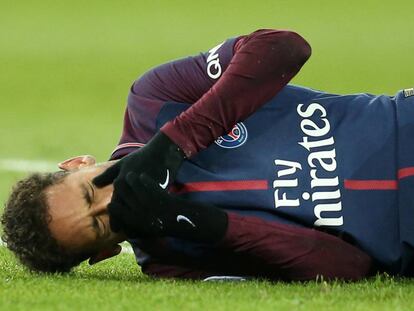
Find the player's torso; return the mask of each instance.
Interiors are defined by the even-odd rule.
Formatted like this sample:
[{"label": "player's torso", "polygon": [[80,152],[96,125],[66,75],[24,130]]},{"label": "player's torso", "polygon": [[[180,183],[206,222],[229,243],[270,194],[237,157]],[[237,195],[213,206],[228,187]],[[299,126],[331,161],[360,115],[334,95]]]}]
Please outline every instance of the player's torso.
[{"label": "player's torso", "polygon": [[[223,136],[212,145],[182,166],[177,179],[179,184],[177,191],[189,199],[210,202],[242,214],[251,214],[271,220],[311,227],[316,226],[332,231],[348,233],[355,240],[356,244],[392,270],[399,270],[401,256],[401,235],[397,174],[400,168],[398,154],[398,117],[396,101],[388,96],[377,96],[362,94],[343,96],[329,94],[289,85],[272,100],[250,117],[237,125],[229,135]],[[164,106],[158,117],[158,127],[186,109],[189,105],[172,103]],[[412,214],[412,206],[406,206],[405,211]],[[414,233],[408,228],[407,236],[412,237]]]}]

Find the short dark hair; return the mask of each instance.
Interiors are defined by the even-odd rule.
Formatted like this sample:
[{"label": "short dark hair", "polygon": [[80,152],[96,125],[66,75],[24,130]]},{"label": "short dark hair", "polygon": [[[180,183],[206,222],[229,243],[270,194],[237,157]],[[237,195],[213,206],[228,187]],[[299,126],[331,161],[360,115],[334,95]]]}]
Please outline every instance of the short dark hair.
[{"label": "short dark hair", "polygon": [[12,251],[23,264],[33,271],[44,272],[69,272],[73,267],[78,265],[89,257],[89,254],[71,254],[58,244],[56,240],[52,235],[48,226],[51,220],[45,192],[48,187],[62,182],[68,173],[63,171],[49,173],[34,173],[16,183],[12,190],[12,192],[5,205],[4,212],[1,219],[3,230],[2,240],[6,243],[7,247]]}]

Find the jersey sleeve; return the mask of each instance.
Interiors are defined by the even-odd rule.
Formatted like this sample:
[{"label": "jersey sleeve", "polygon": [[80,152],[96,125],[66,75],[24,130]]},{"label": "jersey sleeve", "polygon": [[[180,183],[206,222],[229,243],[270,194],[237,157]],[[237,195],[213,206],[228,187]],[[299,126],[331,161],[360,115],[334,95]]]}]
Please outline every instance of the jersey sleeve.
[{"label": "jersey sleeve", "polygon": [[198,279],[218,275],[230,275],[260,277],[276,280],[292,280],[301,281],[314,279],[319,276],[329,279],[357,280],[370,275],[373,265],[372,260],[367,254],[337,237],[313,229],[296,227],[289,225],[266,221],[259,218],[229,213],[229,225],[225,238],[215,246],[217,258],[209,258],[205,264],[199,261],[193,262],[184,259],[181,265],[178,260],[172,264],[167,261],[156,261],[143,267],[143,272],[158,277],[173,277]]},{"label": "jersey sleeve", "polygon": [[[258,109],[278,93],[298,72],[310,56],[311,49],[308,43],[298,34],[290,31],[280,30],[259,30],[239,40],[235,47],[233,56],[227,68],[219,79],[195,104],[171,121],[167,123],[160,129],[183,150],[187,157],[191,157],[208,146],[219,136],[229,132],[236,123],[245,119]],[[215,56],[219,60],[219,55],[211,54],[206,62],[212,62]]]},{"label": "jersey sleeve", "polygon": [[[245,37],[243,37],[229,39],[206,52],[197,55],[176,60],[156,67],[150,70],[133,83],[129,93],[124,118],[122,135],[117,147],[112,154],[111,159],[117,159],[131,152],[137,148],[141,147],[155,135],[156,131],[156,121],[158,114],[163,106],[169,102],[175,102],[192,104],[198,101],[212,86],[218,80],[220,75],[225,71],[233,55],[233,50],[236,42]],[[212,61],[208,62],[209,56],[213,53],[220,56]]]}]

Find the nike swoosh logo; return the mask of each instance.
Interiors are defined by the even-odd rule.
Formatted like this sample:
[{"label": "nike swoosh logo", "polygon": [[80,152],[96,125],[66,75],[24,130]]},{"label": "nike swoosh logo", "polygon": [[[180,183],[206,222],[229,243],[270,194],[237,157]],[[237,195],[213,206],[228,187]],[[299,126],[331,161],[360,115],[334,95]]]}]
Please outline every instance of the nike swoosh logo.
[{"label": "nike swoosh logo", "polygon": [[165,182],[163,183],[159,183],[159,186],[163,189],[165,190],[167,187],[169,183],[169,169],[167,169],[167,173]]},{"label": "nike swoosh logo", "polygon": [[182,215],[178,215],[177,218],[177,220],[178,224],[180,221],[184,221],[190,224],[194,227],[196,227],[192,221],[188,218],[187,217]]}]

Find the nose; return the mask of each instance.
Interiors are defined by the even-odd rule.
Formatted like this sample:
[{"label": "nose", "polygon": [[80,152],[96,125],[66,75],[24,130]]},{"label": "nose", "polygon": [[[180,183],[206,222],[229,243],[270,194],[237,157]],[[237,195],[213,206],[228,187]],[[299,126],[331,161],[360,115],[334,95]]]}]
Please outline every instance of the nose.
[{"label": "nose", "polygon": [[103,199],[96,202],[94,208],[94,213],[96,216],[101,215],[108,214],[108,204],[110,203],[111,199],[110,197],[104,197]]}]

